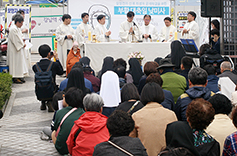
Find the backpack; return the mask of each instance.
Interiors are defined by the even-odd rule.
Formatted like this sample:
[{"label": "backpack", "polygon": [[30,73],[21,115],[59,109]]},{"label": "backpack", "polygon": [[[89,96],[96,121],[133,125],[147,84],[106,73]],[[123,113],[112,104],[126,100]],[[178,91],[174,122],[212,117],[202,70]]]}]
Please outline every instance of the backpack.
[{"label": "backpack", "polygon": [[37,62],[36,65],[37,72],[35,72],[35,92],[38,100],[42,101],[43,100],[51,100],[54,94],[55,88],[55,86],[52,75],[52,71],[51,70],[53,62],[51,62],[48,67],[46,71],[42,71],[42,70]]}]

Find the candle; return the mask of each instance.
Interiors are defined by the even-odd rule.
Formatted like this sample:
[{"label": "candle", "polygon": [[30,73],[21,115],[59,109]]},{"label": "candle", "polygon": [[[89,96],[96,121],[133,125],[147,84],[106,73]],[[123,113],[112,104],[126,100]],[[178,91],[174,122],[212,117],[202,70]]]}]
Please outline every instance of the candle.
[{"label": "candle", "polygon": [[178,40],[178,35],[177,30],[175,33],[174,40]]},{"label": "candle", "polygon": [[89,31],[88,34],[88,39],[90,42],[92,38],[91,37],[91,31]]}]

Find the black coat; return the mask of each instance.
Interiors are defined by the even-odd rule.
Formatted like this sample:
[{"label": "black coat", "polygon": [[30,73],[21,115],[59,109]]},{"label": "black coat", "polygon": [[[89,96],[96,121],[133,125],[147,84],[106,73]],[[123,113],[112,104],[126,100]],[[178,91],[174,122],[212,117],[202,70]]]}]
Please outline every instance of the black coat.
[{"label": "black coat", "polygon": [[[129,152],[135,156],[147,156],[146,150],[142,143],[141,142],[139,138],[132,138],[128,136],[121,136],[117,137],[111,137],[109,140],[115,144],[119,146]],[[101,142],[103,143],[98,144],[94,147],[94,151],[93,156],[129,156],[123,152],[112,145],[110,143],[106,142]]]},{"label": "black coat", "polygon": [[[55,62],[54,61],[51,69],[52,71],[52,76],[55,84],[56,84],[55,82],[56,78],[55,80],[56,75],[62,75],[63,73],[63,69],[61,63],[58,61]],[[42,70],[42,71],[46,71],[51,61],[47,59],[41,59],[40,62],[38,62],[39,65]],[[32,68],[32,70],[36,73],[37,71],[36,66],[35,64]]]}]

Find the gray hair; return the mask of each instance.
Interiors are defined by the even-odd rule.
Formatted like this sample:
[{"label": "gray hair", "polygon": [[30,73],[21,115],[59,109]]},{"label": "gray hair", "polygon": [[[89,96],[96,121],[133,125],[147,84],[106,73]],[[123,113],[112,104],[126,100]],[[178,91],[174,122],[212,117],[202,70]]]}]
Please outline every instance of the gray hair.
[{"label": "gray hair", "polygon": [[231,70],[231,63],[227,61],[225,61],[221,63],[221,68],[224,69]]},{"label": "gray hair", "polygon": [[188,79],[190,80],[193,85],[204,85],[206,83],[208,75],[206,71],[203,69],[199,67],[194,67],[196,68],[192,68],[189,72],[188,75]]},{"label": "gray hair", "polygon": [[88,111],[94,111],[99,112],[104,105],[104,102],[101,96],[95,93],[90,93],[92,94],[88,94],[84,97],[83,102],[84,108]]}]

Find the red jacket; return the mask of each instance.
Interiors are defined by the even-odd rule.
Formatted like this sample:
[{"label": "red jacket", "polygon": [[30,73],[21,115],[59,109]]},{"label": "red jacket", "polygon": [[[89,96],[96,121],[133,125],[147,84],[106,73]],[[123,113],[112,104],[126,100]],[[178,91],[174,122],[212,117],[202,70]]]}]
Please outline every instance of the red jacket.
[{"label": "red jacket", "polygon": [[[94,146],[102,142],[108,141],[109,137],[109,133],[107,128],[106,125],[107,117],[103,115],[100,113],[91,111],[87,111],[87,112],[80,116],[80,118],[73,123],[75,123],[71,130],[66,143],[67,143],[69,153],[73,156],[92,156],[92,155],[94,151]],[[81,129],[81,131],[75,139],[75,136],[76,132],[80,129]]]}]

